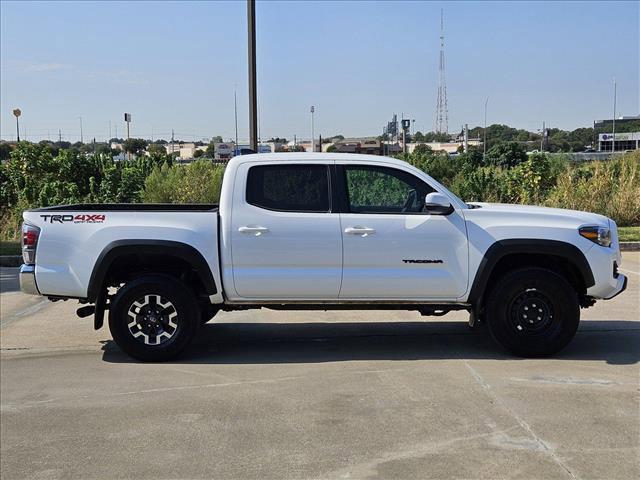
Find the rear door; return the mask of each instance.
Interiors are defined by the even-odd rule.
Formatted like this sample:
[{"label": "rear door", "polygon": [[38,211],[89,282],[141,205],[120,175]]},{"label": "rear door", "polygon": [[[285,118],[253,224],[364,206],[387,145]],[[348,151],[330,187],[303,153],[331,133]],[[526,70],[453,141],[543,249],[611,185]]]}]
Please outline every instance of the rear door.
[{"label": "rear door", "polygon": [[425,181],[408,172],[393,166],[354,164],[337,161],[337,176],[340,189],[344,192],[341,219],[343,242],[343,276],[340,299],[413,300],[451,300],[464,294],[467,288],[468,248],[465,222],[460,212],[453,210],[448,215],[436,215],[425,212],[424,203],[426,194],[435,191]]},{"label": "rear door", "polygon": [[251,162],[240,165],[236,174],[236,187],[233,200],[231,224],[231,244],[234,287],[238,296],[243,298],[270,299],[337,299],[340,286],[342,263],[342,244],[339,214],[332,213],[329,165],[325,162],[279,162],[273,165],[262,162]]}]

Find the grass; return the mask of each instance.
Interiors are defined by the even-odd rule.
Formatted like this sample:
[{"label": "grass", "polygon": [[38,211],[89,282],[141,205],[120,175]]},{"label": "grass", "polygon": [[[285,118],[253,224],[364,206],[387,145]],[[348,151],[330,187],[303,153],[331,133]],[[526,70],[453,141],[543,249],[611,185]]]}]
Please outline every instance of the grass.
[{"label": "grass", "polygon": [[631,227],[618,227],[619,241],[640,241],[640,226],[635,226]]},{"label": "grass", "polygon": [[21,255],[21,246],[19,241],[0,241],[0,255]]}]

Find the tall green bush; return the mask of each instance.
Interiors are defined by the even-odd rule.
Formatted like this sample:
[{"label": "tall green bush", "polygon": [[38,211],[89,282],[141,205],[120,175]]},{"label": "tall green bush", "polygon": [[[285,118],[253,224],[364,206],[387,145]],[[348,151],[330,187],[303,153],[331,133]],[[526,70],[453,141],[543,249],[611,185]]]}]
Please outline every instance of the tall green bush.
[{"label": "tall green bush", "polygon": [[165,164],[153,170],[144,183],[144,190],[142,196],[142,201],[150,203],[218,203],[224,170],[224,166],[213,164],[209,160],[203,159],[187,165],[177,165],[171,166]]},{"label": "tall green bush", "polygon": [[640,225],[640,150],[605,162],[594,162],[574,168],[568,169],[559,177],[555,186],[550,192],[544,203],[549,206],[596,212],[614,219],[619,226],[627,226]]}]

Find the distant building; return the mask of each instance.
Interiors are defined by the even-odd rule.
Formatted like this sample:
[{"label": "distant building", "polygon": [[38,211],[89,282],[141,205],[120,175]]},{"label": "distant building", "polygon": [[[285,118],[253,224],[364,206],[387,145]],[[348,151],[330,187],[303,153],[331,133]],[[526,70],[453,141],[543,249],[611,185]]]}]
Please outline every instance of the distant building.
[{"label": "distant building", "polygon": [[613,132],[609,133],[600,133],[598,136],[598,152],[604,152],[634,150],[640,149],[640,132],[625,132],[615,133],[615,145],[613,145],[614,139]]},{"label": "distant building", "polygon": [[320,149],[320,140],[315,138],[315,150],[312,149],[312,144],[311,140],[303,140],[291,141],[287,143],[287,150],[291,151],[295,151],[295,148],[302,148],[306,152],[310,152],[314,151],[318,152]]},{"label": "distant building", "polygon": [[383,155],[383,144],[377,137],[366,137],[362,138],[348,138],[335,142],[336,152],[343,153],[354,153],[376,155]]},{"label": "distant building", "polygon": [[[415,143],[407,143],[407,152],[412,153],[418,145],[425,145],[431,148],[435,152],[445,152],[449,154],[457,153],[460,148],[464,145],[462,141],[458,141],[454,142],[437,142]],[[468,140],[468,147],[473,147],[481,146],[482,142],[479,140],[471,140],[472,139]]]}]

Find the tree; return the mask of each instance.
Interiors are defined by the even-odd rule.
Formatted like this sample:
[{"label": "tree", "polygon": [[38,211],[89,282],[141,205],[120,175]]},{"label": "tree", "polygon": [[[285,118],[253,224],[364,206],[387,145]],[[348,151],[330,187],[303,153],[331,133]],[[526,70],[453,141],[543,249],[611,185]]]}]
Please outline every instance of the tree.
[{"label": "tree", "polygon": [[527,160],[527,155],[524,147],[517,142],[508,142],[504,143],[501,143],[490,148],[487,152],[487,162],[500,167],[507,168],[513,167]]},{"label": "tree", "polygon": [[151,155],[166,155],[166,149],[163,145],[156,143],[152,143],[154,144],[150,144],[147,148],[147,152]]},{"label": "tree", "polygon": [[125,140],[123,146],[125,152],[135,154],[133,155],[138,155],[146,149],[147,145],[147,141],[143,139],[139,138],[130,138]]},{"label": "tree", "polygon": [[202,157],[205,153],[206,152],[200,149],[196,149],[193,154],[193,158],[198,158]]},{"label": "tree", "polygon": [[484,156],[482,150],[478,147],[470,146],[467,152],[461,152],[456,160],[463,166],[467,166],[474,169],[480,167],[484,165]]},{"label": "tree", "polygon": [[223,143],[223,139],[222,136],[218,135],[212,137],[210,143]]},{"label": "tree", "polygon": [[328,147],[327,148],[326,152],[329,153],[338,151],[336,145],[333,144]]},{"label": "tree", "polygon": [[207,147],[205,151],[205,157],[210,158],[215,158],[215,147],[216,143],[212,140]]},{"label": "tree", "polygon": [[429,155],[433,154],[433,149],[428,145],[424,144],[420,144],[415,147],[415,148],[413,152],[414,155],[418,156],[425,155]]}]

